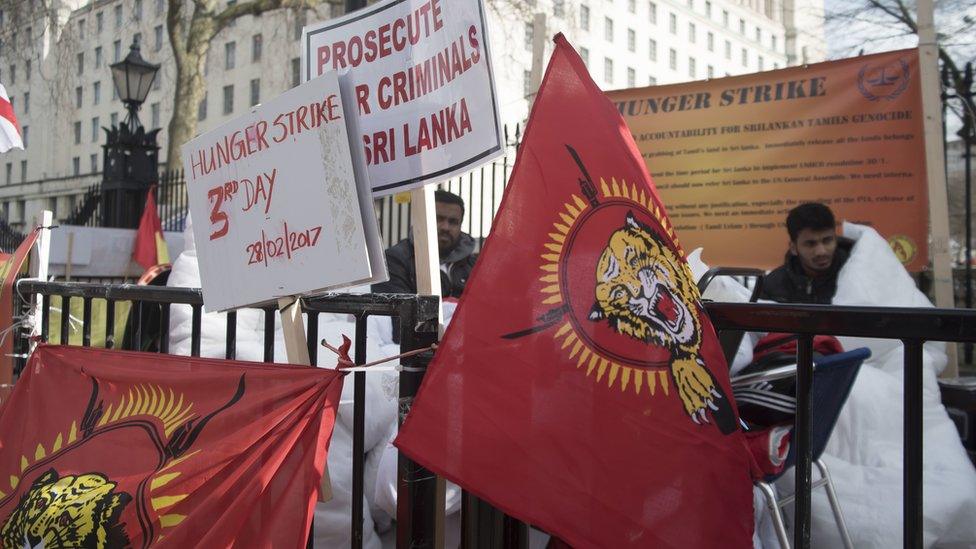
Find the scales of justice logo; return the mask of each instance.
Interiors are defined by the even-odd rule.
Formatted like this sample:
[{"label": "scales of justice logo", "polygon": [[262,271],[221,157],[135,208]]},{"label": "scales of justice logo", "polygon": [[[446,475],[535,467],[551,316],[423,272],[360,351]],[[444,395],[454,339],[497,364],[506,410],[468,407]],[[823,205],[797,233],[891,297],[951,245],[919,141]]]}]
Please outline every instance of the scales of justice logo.
[{"label": "scales of justice logo", "polygon": [[[187,516],[180,513],[178,504],[190,495],[174,487],[184,468],[201,450],[190,450],[208,422],[241,399],[245,391],[245,380],[242,374],[234,394],[226,404],[202,417],[194,411],[194,403],[170,389],[147,383],[134,386],[127,393],[103,399],[100,395],[98,381],[92,377],[92,393],[84,414],[59,433],[37,433],[38,438],[49,436],[49,440],[38,442],[32,455],[22,455],[18,470],[0,471],[0,546],[7,548],[78,547],[104,548],[147,547],[164,538],[169,530],[182,522]],[[105,466],[106,456],[122,451],[126,454],[113,465]]]},{"label": "scales of justice logo", "polygon": [[702,355],[702,314],[699,292],[668,218],[643,186],[612,178],[602,178],[595,184],[575,149],[566,144],[567,152],[580,170],[580,194],[569,192],[562,207],[555,214],[548,237],[540,254],[539,301],[550,309],[538,318],[538,325],[501,336],[510,340],[544,332],[555,340],[571,365],[596,382],[627,395],[678,398],[689,420],[704,427],[714,422],[725,435],[738,429],[730,401],[705,365]]},{"label": "scales of justice logo", "polygon": [[863,96],[870,101],[887,100],[893,100],[902,94],[907,88],[910,80],[911,72],[909,65],[904,59],[900,58],[894,61],[883,64],[864,64],[858,72],[857,81],[858,89]]}]

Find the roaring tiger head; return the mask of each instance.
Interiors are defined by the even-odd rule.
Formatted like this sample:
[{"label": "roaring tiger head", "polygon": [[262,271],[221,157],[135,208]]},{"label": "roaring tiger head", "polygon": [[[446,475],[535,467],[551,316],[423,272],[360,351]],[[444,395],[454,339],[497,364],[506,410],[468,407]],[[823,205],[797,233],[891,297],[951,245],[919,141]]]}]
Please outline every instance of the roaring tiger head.
[{"label": "roaring tiger head", "polygon": [[642,341],[659,345],[682,354],[697,353],[701,340],[699,320],[697,314],[698,291],[686,267],[669,248],[663,245],[649,228],[638,222],[629,211],[624,227],[613,233],[597,264],[596,275],[595,301],[588,318],[595,321],[606,319],[616,331]]},{"label": "roaring tiger head", "polygon": [[96,473],[59,477],[55,469],[50,469],[35,480],[5,523],[0,533],[4,548],[77,547],[126,547],[131,544],[118,520],[122,511],[132,498],[125,492],[114,492],[116,484],[100,474]]}]

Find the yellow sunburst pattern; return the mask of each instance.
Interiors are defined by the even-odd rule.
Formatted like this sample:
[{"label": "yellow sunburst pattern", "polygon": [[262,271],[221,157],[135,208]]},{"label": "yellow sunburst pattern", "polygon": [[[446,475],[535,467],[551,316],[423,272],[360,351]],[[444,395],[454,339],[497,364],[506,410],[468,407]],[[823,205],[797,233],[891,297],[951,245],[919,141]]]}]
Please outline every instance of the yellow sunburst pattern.
[{"label": "yellow sunburst pattern", "polygon": [[[570,360],[588,377],[593,376],[596,383],[605,382],[607,387],[618,386],[621,391],[629,391],[650,396],[669,395],[671,379],[666,368],[651,369],[628,366],[603,357],[578,335],[571,322],[567,321],[560,324],[553,336]],[[541,255],[542,262],[539,267],[542,273],[538,280],[543,283],[540,289],[543,305],[556,306],[564,303],[565,299],[560,281],[560,264],[563,258],[564,245],[574,226],[585,212],[593,206],[577,194],[571,194],[557,214],[557,220],[553,222]],[[664,211],[656,204],[651,194],[638,186],[622,180],[600,178],[597,192],[606,200],[622,200],[632,202],[635,208],[645,211],[659,223],[663,231],[674,244],[678,258],[685,260],[685,255],[672,226]],[[689,278],[693,279],[686,261],[680,261]]]}]

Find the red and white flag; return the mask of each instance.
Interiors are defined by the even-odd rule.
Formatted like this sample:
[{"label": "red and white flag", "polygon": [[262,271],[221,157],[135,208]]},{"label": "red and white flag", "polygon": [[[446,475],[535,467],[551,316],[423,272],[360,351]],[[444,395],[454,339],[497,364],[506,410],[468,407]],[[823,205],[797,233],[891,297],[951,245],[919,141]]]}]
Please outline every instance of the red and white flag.
[{"label": "red and white flag", "polygon": [[0,153],[6,152],[12,148],[18,148],[23,149],[23,143],[18,124],[14,112],[13,107],[5,90],[4,86],[0,83]]}]

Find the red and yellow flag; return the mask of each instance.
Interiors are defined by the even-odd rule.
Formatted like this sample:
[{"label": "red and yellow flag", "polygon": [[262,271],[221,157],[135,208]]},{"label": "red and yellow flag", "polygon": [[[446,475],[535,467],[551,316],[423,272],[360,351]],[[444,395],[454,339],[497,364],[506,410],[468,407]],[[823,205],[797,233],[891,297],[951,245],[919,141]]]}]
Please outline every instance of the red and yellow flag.
[{"label": "red and yellow flag", "polygon": [[138,229],[133,251],[133,259],[145,269],[149,269],[153,266],[170,262],[169,256],[162,230],[161,223],[158,213],[154,196],[155,185],[148,192],[144,209]]},{"label": "red and yellow flag", "polygon": [[305,547],[341,391],[341,375],[333,370],[94,349],[42,345],[34,352],[7,405],[0,409],[0,547]]},{"label": "red and yellow flag", "polygon": [[29,232],[13,254],[7,255],[0,260],[0,306],[0,347],[0,405],[5,400],[3,385],[13,383],[13,358],[9,355],[13,353],[15,340],[19,332],[14,328],[13,307],[14,285],[34,244],[38,237],[40,230],[36,229]]},{"label": "red and yellow flag", "polygon": [[455,315],[395,443],[402,452],[511,515],[550,532],[574,547],[749,547],[752,542],[752,460],[739,427],[725,360],[672,226],[623,119],[590,78],[582,60],[560,34],[532,112],[511,180],[491,233]]}]

